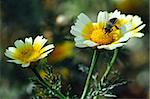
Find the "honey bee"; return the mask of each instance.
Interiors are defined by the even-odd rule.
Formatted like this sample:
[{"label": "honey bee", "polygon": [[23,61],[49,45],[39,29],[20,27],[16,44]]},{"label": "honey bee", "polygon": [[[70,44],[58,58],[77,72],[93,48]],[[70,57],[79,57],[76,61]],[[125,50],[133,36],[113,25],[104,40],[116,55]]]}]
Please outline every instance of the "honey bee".
[{"label": "honey bee", "polygon": [[106,33],[110,33],[111,32],[113,27],[115,26],[116,29],[120,29],[116,26],[116,24],[118,20],[117,18],[113,18],[111,19],[106,23],[106,27],[104,28]]}]

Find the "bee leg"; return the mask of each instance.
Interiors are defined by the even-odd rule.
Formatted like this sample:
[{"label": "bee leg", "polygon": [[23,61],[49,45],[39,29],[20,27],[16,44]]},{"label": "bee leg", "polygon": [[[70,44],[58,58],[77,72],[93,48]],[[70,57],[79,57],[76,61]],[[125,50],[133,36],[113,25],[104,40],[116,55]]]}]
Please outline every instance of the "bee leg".
[{"label": "bee leg", "polygon": [[120,29],[116,26],[115,24],[115,28],[118,29]]},{"label": "bee leg", "polygon": [[109,31],[109,33],[113,31],[113,29],[112,27]]}]

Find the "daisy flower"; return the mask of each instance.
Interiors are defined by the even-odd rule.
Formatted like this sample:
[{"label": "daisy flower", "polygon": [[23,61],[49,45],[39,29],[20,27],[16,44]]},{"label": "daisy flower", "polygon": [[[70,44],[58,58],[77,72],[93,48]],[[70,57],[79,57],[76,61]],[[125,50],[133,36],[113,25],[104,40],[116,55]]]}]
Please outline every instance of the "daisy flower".
[{"label": "daisy flower", "polygon": [[74,41],[75,39],[75,44],[76,46],[81,48],[88,47],[96,47],[99,49],[103,49],[112,50],[122,46],[126,44],[126,43],[130,38],[137,37],[141,37],[145,35],[139,31],[145,27],[145,25],[141,20],[141,18],[136,15],[135,16],[122,14],[117,10],[114,11],[109,13],[105,11],[101,11],[98,13],[97,22],[95,23],[91,21],[89,17],[82,13],[78,16],[78,18],[76,22],[71,28],[71,34],[75,36]]},{"label": "daisy flower", "polygon": [[54,45],[52,44],[48,45],[44,47],[43,47],[44,45],[47,41],[48,40],[42,37],[44,36],[38,36],[34,39],[34,43],[33,40],[31,37],[27,38],[25,38],[25,42],[24,42],[21,40],[16,40],[14,44],[16,46],[14,47],[8,47],[8,49],[6,49],[5,55],[13,60],[8,60],[8,62],[13,62],[17,64],[22,64],[22,67],[27,67],[31,64],[29,63],[36,61],[45,57],[51,52],[53,51]]}]

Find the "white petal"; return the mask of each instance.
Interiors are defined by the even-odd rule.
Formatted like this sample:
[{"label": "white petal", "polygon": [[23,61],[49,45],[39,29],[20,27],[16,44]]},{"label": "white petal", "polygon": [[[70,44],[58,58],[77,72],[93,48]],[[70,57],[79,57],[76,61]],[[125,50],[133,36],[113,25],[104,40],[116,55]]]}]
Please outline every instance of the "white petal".
[{"label": "white petal", "polygon": [[134,34],[133,33],[132,37],[139,37],[140,38],[144,36],[144,34],[139,32]]},{"label": "white petal", "polygon": [[90,22],[91,22],[90,18],[83,13],[81,13],[78,17],[79,21],[84,24],[86,24]]},{"label": "white petal", "polygon": [[42,37],[44,36],[37,36],[34,41],[33,46],[35,49],[40,50],[47,41],[48,40]]},{"label": "white petal", "polygon": [[44,45],[47,41],[47,39],[43,38],[42,41],[42,48]]},{"label": "white petal", "polygon": [[51,50],[46,52],[42,54],[40,54],[42,55],[38,58],[41,59],[45,57],[51,52],[54,50],[52,48]]},{"label": "white petal", "polygon": [[114,12],[109,14],[109,19],[115,18],[119,18],[120,16],[120,11],[116,10]]},{"label": "white petal", "polygon": [[5,55],[6,56],[10,58],[14,59],[14,58],[13,54],[15,53],[10,52],[12,51],[6,50]]},{"label": "white petal", "polygon": [[32,37],[28,37],[30,38],[25,38],[25,43],[30,44],[32,45],[33,39],[32,41]]},{"label": "white petal", "polygon": [[122,37],[117,41],[115,41],[119,43],[120,42],[124,42],[128,40],[132,37],[132,32],[127,32],[129,33],[126,33],[122,36],[124,37]]},{"label": "white petal", "polygon": [[[126,18],[128,20],[130,21],[127,24],[124,24],[120,27],[121,31],[123,34],[135,29],[137,32],[139,31],[145,27],[145,24],[141,25],[142,24],[141,18],[137,16],[134,16],[134,17],[130,15],[128,15]],[[139,26],[140,24],[141,26]],[[139,27],[138,26],[139,26]],[[137,27],[138,27],[138,28]]]},{"label": "white petal", "polygon": [[125,18],[126,20],[131,21],[133,19],[133,15],[127,15]]},{"label": "white petal", "polygon": [[54,44],[49,44],[51,45],[48,45],[41,49],[40,53],[42,53],[53,48],[54,48]]},{"label": "white petal", "polygon": [[[36,42],[41,43],[42,48],[43,46],[47,41],[48,40],[42,37],[44,36],[40,36],[39,41]],[[38,39],[37,38],[37,40],[38,40]]]},{"label": "white petal", "polygon": [[14,47],[8,47],[8,50],[13,53],[15,53],[17,49]]},{"label": "white petal", "polygon": [[115,41],[119,43],[120,42],[124,42],[128,40],[133,37],[139,37],[140,38],[144,36],[144,34],[139,32],[135,33],[134,31],[134,30],[127,33],[124,34],[123,37],[122,37],[117,41]]},{"label": "white petal", "polygon": [[86,40],[82,39],[84,38],[79,36],[74,38],[75,42],[80,43],[84,43],[82,42]]},{"label": "white petal", "polygon": [[13,56],[11,54],[5,53],[5,57],[6,56],[13,59]]},{"label": "white petal", "polygon": [[27,64],[22,64],[22,67],[29,67],[30,63],[25,63]]},{"label": "white petal", "polygon": [[70,31],[72,35],[77,36],[81,35],[82,31],[82,29],[80,29],[75,26],[71,26],[71,31]]},{"label": "white petal", "polygon": [[[85,24],[80,22],[80,20],[77,20],[76,24],[75,22],[75,25],[83,28],[85,25]],[[90,22],[88,20],[86,24]]]},{"label": "white petal", "polygon": [[78,17],[78,19],[76,23],[74,24],[76,25],[71,26],[71,30],[70,31],[72,35],[76,36],[80,36],[84,28],[87,24],[91,23],[91,20],[88,18],[89,17],[84,14],[82,12]]},{"label": "white petal", "polygon": [[103,49],[112,50],[118,48],[116,47],[120,47],[126,44],[127,43],[119,43],[115,44],[105,45],[98,46],[97,48],[99,49]]},{"label": "white petal", "polygon": [[17,64],[21,64],[23,63],[19,60],[7,60],[7,62],[12,62]]},{"label": "white petal", "polygon": [[88,46],[82,43],[75,43],[75,46],[81,48],[88,47]]},{"label": "white petal", "polygon": [[81,48],[87,47],[87,45],[83,43],[85,41],[82,37],[78,36],[80,37],[76,37],[74,38],[75,42],[75,46]]},{"label": "white petal", "polygon": [[[82,31],[83,27],[82,27],[78,25],[75,25],[71,27],[71,29],[79,31]],[[85,25],[84,24],[84,26],[85,26]]]},{"label": "white petal", "polygon": [[131,21],[129,22],[128,23],[121,26],[120,29],[122,34],[126,33],[133,29],[133,25],[132,25]]},{"label": "white petal", "polygon": [[101,11],[98,13],[97,22],[103,24],[105,27],[107,20],[108,22],[108,14],[105,10],[104,12]]},{"label": "white petal", "polygon": [[137,32],[143,29],[146,25],[144,24],[135,29],[136,33]]},{"label": "white petal", "polygon": [[134,28],[135,28],[144,22],[141,21],[141,18],[136,15],[136,16],[133,17],[132,22],[135,26]]},{"label": "white petal", "polygon": [[70,33],[75,36],[80,36],[81,35],[81,31],[76,31],[75,29],[71,29]]},{"label": "white petal", "polygon": [[124,33],[122,34],[129,32],[133,32],[133,33],[137,32],[141,30],[145,27],[145,24],[142,25],[136,28],[135,29],[135,25],[134,27],[130,21],[129,23],[122,26],[121,29],[121,33]]},{"label": "white petal", "polygon": [[142,25],[135,29],[131,31],[131,35],[132,33],[131,37],[140,37],[144,36],[144,34],[139,32],[141,30],[145,27],[145,24]]},{"label": "white petal", "polygon": [[16,40],[15,43],[14,43],[17,48],[18,48],[24,45],[24,42],[21,40]]},{"label": "white petal", "polygon": [[127,32],[127,28],[126,25],[122,25],[120,28],[121,33],[124,34]]},{"label": "white petal", "polygon": [[90,40],[85,40],[83,43],[90,47],[93,47],[98,45],[98,44]]}]

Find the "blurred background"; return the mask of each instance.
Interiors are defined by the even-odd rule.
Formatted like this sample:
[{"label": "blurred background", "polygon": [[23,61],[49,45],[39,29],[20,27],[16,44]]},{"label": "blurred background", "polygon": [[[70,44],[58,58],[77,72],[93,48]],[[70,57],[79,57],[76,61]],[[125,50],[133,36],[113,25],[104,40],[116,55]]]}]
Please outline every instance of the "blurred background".
[{"label": "blurred background", "polygon": [[[72,88],[70,92],[72,94],[81,95],[86,77],[86,74],[79,70],[78,67],[80,65],[90,66],[90,64],[92,53],[91,49],[83,49],[75,48],[73,40],[73,37],[70,33],[70,28],[79,14],[82,12],[89,16],[93,21],[96,21],[97,13],[101,10],[113,11],[117,9],[126,14],[131,14],[140,16],[146,26],[142,31],[146,35],[140,39],[136,38],[129,40],[127,46],[123,47],[120,53],[116,63],[114,66],[115,69],[120,71],[121,75],[123,75],[126,79],[134,81],[127,85],[120,87],[114,90],[115,94],[120,98],[131,99],[131,98],[138,99],[149,99],[150,92],[149,91],[149,28],[149,0],[0,0],[0,53],[0,99],[31,99],[31,86],[30,82],[28,78],[33,75],[30,70],[26,69],[22,69],[20,65],[15,64],[6,62],[7,59],[4,55],[5,49],[9,46],[13,46],[14,41],[17,39],[23,39],[30,36],[35,37],[38,35],[44,35],[44,37],[48,39],[49,43],[54,43],[56,47],[54,51],[48,57],[48,63],[52,65],[55,71],[56,72],[62,74],[62,82],[63,94],[67,90],[68,84]],[[110,56],[106,55],[106,53],[112,53],[111,51],[107,51],[104,53],[100,53],[99,57],[98,64],[96,71],[99,72],[100,78],[105,70],[106,62],[110,61]]]}]

